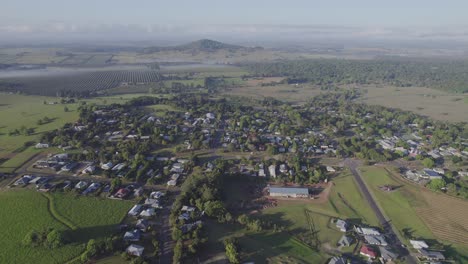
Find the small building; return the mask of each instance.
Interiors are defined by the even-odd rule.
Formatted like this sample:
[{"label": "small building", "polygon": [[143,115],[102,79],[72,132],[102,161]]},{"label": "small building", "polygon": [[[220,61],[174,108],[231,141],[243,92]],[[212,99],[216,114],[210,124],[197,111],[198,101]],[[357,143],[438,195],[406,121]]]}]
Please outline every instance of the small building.
[{"label": "small building", "polygon": [[327,173],[328,172],[336,172],[336,170],[334,168],[330,166],[326,166]]},{"label": "small building", "polygon": [[49,144],[45,143],[37,143],[35,146],[36,150],[37,149],[49,148]]},{"label": "small building", "polygon": [[132,216],[136,216],[141,212],[142,206],[143,205],[138,204],[134,205],[129,211],[128,214]]},{"label": "small building", "polygon": [[275,178],[276,178],[276,165],[272,164],[274,165],[270,165],[268,168],[270,176],[270,177]]},{"label": "small building", "polygon": [[131,244],[126,250],[127,254],[134,256],[140,257],[142,256],[144,251],[144,247],[139,245]]},{"label": "small building", "polygon": [[329,262],[327,263],[330,264],[346,264],[346,260],[344,258],[335,256],[336,257],[331,258]]},{"label": "small building", "polygon": [[136,224],[136,227],[140,230],[144,232],[146,232],[150,226],[149,221],[145,219],[139,219]]},{"label": "small building", "polygon": [[371,259],[373,259],[377,257],[377,253],[372,247],[365,245],[363,245],[360,250],[360,254],[367,257]]},{"label": "small building", "polygon": [[383,262],[388,262],[394,260],[398,258],[398,254],[397,254],[393,252],[388,248],[387,247],[379,246],[380,256],[381,256],[381,260],[383,260]]},{"label": "small building", "polygon": [[144,217],[148,218],[153,216],[156,215],[155,208],[149,208],[144,210],[140,213],[141,218],[142,217]]},{"label": "small building", "polygon": [[123,239],[126,241],[130,241],[135,242],[140,240],[141,236],[141,231],[138,229],[134,229],[136,230],[130,231],[125,232]]},{"label": "small building", "polygon": [[337,244],[339,246],[344,246],[348,247],[349,246],[353,243],[353,239],[351,237],[344,235],[340,238],[340,239]]},{"label": "small building", "polygon": [[283,197],[302,198],[308,198],[309,196],[309,192],[308,188],[298,188],[278,187],[270,187],[269,190],[270,194],[268,195],[275,197]]},{"label": "small building", "polygon": [[381,235],[379,231],[373,228],[360,227],[356,226],[354,228],[355,232],[361,235],[363,235],[376,236]]},{"label": "small building", "polygon": [[438,261],[445,260],[445,256],[440,252],[436,251],[429,251],[424,249],[420,249],[419,252],[422,258],[427,259],[425,260]]},{"label": "small building", "polygon": [[348,226],[346,221],[339,219],[337,219],[336,222],[336,227],[342,232],[346,232]]},{"label": "small building", "polygon": [[410,243],[413,247],[414,248],[419,250],[420,249],[424,249],[429,247],[426,243],[425,241],[419,240],[411,240],[409,241]]},{"label": "small building", "polygon": [[115,194],[114,197],[122,199],[128,196],[130,192],[128,189],[124,188],[120,188]]},{"label": "small building", "polygon": [[367,244],[374,245],[383,246],[387,246],[388,244],[385,239],[382,235],[364,235],[364,240],[365,240]]},{"label": "small building", "polygon": [[84,189],[88,184],[88,183],[84,181],[82,181],[78,182],[75,186],[75,189],[79,189],[77,190]]}]

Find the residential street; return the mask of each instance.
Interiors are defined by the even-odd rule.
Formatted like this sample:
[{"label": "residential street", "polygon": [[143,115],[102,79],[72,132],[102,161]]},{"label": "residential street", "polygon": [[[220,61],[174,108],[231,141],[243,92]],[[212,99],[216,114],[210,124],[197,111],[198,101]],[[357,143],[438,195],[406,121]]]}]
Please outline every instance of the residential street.
[{"label": "residential street", "polygon": [[405,248],[400,245],[405,245],[396,234],[397,234],[394,227],[389,219],[386,219],[383,213],[377,204],[364,182],[358,170],[359,162],[355,160],[351,159],[346,159],[343,164],[349,168],[353,175],[359,188],[362,193],[377,217],[386,234],[390,239],[389,243],[393,245],[395,249],[399,249],[398,250],[399,255],[405,258],[406,262],[410,264],[417,264],[418,262],[415,257],[411,255],[409,251]]}]

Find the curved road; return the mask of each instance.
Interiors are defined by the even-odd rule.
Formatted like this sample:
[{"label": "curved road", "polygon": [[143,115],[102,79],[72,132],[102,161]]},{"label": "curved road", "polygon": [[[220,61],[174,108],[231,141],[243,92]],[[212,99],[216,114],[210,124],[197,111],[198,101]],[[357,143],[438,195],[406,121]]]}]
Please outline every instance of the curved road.
[{"label": "curved road", "polygon": [[397,249],[400,256],[405,258],[406,262],[410,264],[417,264],[418,262],[415,257],[411,255],[409,251],[406,248],[402,247],[403,243],[397,235],[394,227],[389,220],[387,220],[374,199],[361,177],[358,170],[359,162],[355,160],[349,159],[344,160],[344,165],[348,167],[353,175],[358,185],[361,192],[362,193],[377,217],[386,234],[390,239],[389,243],[393,245],[395,249]]}]

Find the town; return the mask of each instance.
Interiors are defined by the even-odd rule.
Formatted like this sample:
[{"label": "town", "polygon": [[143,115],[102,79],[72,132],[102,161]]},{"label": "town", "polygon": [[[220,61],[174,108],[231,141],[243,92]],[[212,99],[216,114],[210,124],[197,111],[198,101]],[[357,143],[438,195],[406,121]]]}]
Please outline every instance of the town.
[{"label": "town", "polygon": [[[357,164],[376,167],[389,164],[396,168],[393,172],[399,179],[429,190],[468,199],[468,186],[465,181],[468,171],[466,166],[457,166],[468,159],[466,126],[436,122],[409,112],[354,103],[357,91],[352,89],[343,89],[336,93],[327,93],[313,98],[305,105],[292,105],[270,98],[262,100],[244,100],[240,98],[219,99],[197,94],[192,96],[176,95],[171,98],[152,96],[137,97],[124,104],[101,105],[82,103],[79,108],[79,121],[66,124],[62,128],[44,134],[34,147],[43,151],[20,169],[20,175],[11,183],[12,188],[35,188],[40,192],[62,192],[108,199],[133,201],[133,205],[119,228],[119,247],[123,249],[123,258],[154,263],[158,261],[193,262],[206,244],[213,243],[207,231],[215,225],[237,224],[251,231],[269,230],[273,233],[283,233],[289,227],[257,216],[264,209],[277,207],[279,202],[321,203],[327,201],[337,182],[335,178],[346,171],[352,172],[359,182],[361,172],[357,171]],[[452,256],[446,254],[441,243],[430,238],[402,238],[401,231],[393,226],[392,219],[382,216],[381,208],[371,206],[380,222],[371,224],[362,219],[343,219],[333,216],[327,217],[326,226],[343,234],[328,246],[331,257],[327,263],[393,263],[404,260],[410,263],[443,263],[452,261]],[[299,240],[308,247],[321,251],[319,233],[321,228],[314,224],[315,212],[307,211],[308,228]],[[240,203],[228,203],[224,197],[230,188],[226,178],[232,178],[244,183],[241,196],[253,198]],[[238,263],[239,249],[235,238],[225,240],[226,255],[231,263]],[[388,184],[378,187],[382,193],[391,193],[402,186]],[[162,113],[150,111],[152,106],[165,106],[168,110]],[[361,193],[369,192],[367,184],[357,184]],[[375,203],[373,195],[364,196],[371,205]],[[84,257],[88,259],[95,257],[95,252]],[[338,193],[349,208],[346,200]]]}]

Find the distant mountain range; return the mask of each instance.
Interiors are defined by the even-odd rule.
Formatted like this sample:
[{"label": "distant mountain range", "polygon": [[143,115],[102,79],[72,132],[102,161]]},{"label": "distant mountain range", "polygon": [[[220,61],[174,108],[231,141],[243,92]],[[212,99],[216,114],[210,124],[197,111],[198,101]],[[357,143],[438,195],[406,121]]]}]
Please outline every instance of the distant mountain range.
[{"label": "distant mountain range", "polygon": [[183,51],[188,52],[186,51],[199,52],[213,52],[221,50],[236,51],[249,51],[262,50],[264,47],[244,47],[244,46],[228,44],[208,39],[202,39],[196,41],[181,45],[176,46],[156,47],[148,47],[143,49],[142,52],[146,54],[164,51]]}]

